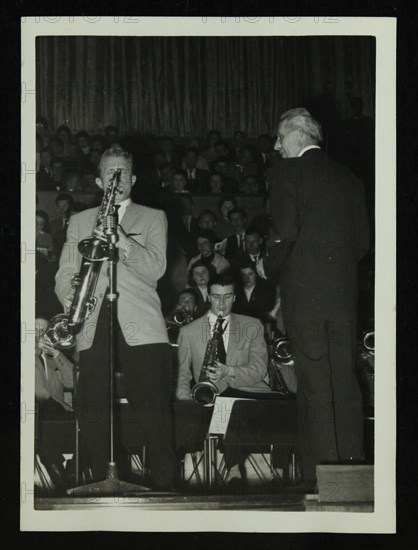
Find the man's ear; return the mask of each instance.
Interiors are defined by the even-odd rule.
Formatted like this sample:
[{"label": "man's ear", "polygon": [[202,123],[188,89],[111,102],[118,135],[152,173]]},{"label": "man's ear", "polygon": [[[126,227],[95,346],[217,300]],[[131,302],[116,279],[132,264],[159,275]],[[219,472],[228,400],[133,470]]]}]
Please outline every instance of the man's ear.
[{"label": "man's ear", "polygon": [[135,183],[136,183],[137,179],[136,175],[132,175],[131,180],[132,187]]},{"label": "man's ear", "polygon": [[104,186],[103,188],[103,185],[102,181],[98,176],[95,180],[96,185],[101,189],[103,190]]}]

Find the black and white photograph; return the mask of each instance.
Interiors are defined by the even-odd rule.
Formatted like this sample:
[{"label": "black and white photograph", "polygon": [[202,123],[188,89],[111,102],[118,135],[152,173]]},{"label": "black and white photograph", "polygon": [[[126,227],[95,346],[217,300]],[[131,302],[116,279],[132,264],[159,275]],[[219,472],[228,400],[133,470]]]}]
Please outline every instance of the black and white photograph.
[{"label": "black and white photograph", "polygon": [[395,169],[396,19],[328,17],[38,17],[22,17],[22,285],[21,530],[49,530],[315,532],[395,532]]}]

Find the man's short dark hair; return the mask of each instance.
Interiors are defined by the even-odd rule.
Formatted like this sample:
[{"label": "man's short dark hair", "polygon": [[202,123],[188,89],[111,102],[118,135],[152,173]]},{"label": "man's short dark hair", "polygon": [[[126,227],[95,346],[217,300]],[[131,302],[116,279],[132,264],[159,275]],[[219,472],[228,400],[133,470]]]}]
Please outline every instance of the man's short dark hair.
[{"label": "man's short dark hair", "polygon": [[201,211],[198,217],[198,223],[200,223],[204,215],[211,215],[216,223],[217,219],[217,217],[215,213],[211,210],[210,209],[206,209],[202,211]]},{"label": "man's short dark hair", "polygon": [[196,304],[198,300],[198,297],[196,291],[192,288],[186,288],[182,290],[177,294],[176,302],[178,303],[178,302],[182,295],[188,294],[192,295],[194,297]]},{"label": "man's short dark hair", "polygon": [[214,232],[209,229],[201,228],[196,234],[196,242],[198,238],[203,238],[208,239],[211,244],[214,244],[219,240]]},{"label": "man's short dark hair", "polygon": [[246,230],[245,235],[258,235],[261,240],[263,237],[260,231],[257,227],[253,226],[251,226]]},{"label": "man's short dark hair", "polygon": [[41,124],[43,125],[45,129],[48,129],[48,125],[49,126],[47,118],[42,116],[38,116],[40,117],[36,117],[36,125]]},{"label": "man's short dark hair", "polygon": [[224,140],[221,139],[216,142],[215,142],[214,146],[215,150],[217,147],[224,146],[228,151],[229,149],[228,143]]},{"label": "man's short dark hair", "polygon": [[221,199],[219,203],[219,209],[221,210],[225,202],[232,202],[234,205],[234,209],[237,205],[237,203],[235,197],[232,195],[224,195]]},{"label": "man's short dark hair", "polygon": [[209,284],[212,279],[216,277],[216,270],[214,266],[213,265],[202,260],[198,260],[192,264],[189,270],[188,275],[188,284],[191,286],[196,286],[196,284],[193,278],[193,270],[199,267],[204,267],[208,270],[209,276]]},{"label": "man's short dark hair", "polygon": [[55,204],[59,204],[57,203],[61,201],[66,201],[71,205],[75,204],[74,203],[74,199],[71,195],[67,194],[58,194],[55,199]]},{"label": "man's short dark hair", "polygon": [[117,133],[119,132],[119,128],[117,126],[113,125],[109,125],[104,128],[105,135],[106,134],[112,131],[113,131]]},{"label": "man's short dark hair", "polygon": [[242,262],[239,266],[239,270],[242,271],[243,269],[247,269],[250,268],[257,276],[258,274],[254,262],[246,261],[248,262]]},{"label": "man's short dark hair", "polygon": [[240,207],[235,207],[228,212],[228,219],[231,220],[231,216],[234,214],[239,213],[243,216],[244,219],[246,219],[246,213],[244,209]]},{"label": "man's short dark hair", "polygon": [[174,169],[174,176],[179,175],[183,176],[187,181],[187,172],[185,170],[178,168],[179,169]]},{"label": "man's short dark hair", "polygon": [[49,143],[49,144],[53,143],[57,143],[60,147],[64,147],[63,141],[58,136],[54,136],[50,138]]},{"label": "man's short dark hair", "polygon": [[190,146],[186,148],[185,152],[185,156],[189,153],[191,152],[195,154],[197,156],[199,156],[199,151],[196,147]]},{"label": "man's short dark hair", "polygon": [[58,127],[56,132],[57,136],[59,133],[64,131],[65,132],[70,136],[71,136],[71,132],[68,126],[64,125],[62,125]]},{"label": "man's short dark hair", "polygon": [[213,285],[226,286],[232,285],[234,288],[234,293],[235,291],[235,280],[231,274],[227,272],[219,274],[218,274],[209,281],[208,286],[208,294],[211,294],[211,289]]},{"label": "man's short dark hair", "polygon": [[82,137],[89,139],[90,139],[90,137],[89,135],[86,131],[82,130],[76,134],[76,139],[78,139]]}]

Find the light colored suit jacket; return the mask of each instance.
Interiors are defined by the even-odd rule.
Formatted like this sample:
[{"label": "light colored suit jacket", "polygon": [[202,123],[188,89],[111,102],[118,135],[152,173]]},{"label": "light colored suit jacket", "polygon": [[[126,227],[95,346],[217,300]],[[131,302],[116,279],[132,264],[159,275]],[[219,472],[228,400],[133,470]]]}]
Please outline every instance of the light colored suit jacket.
[{"label": "light colored suit jacket", "polygon": [[[117,288],[118,292],[117,315],[120,326],[127,344],[132,346],[156,343],[168,343],[166,327],[161,311],[161,303],[156,290],[158,281],[164,274],[166,266],[167,222],[164,212],[132,203],[128,205],[120,225],[132,240],[132,245],[124,251],[119,248],[119,260],[117,264]],[[82,258],[78,251],[77,244],[84,238],[91,236],[99,208],[92,208],[72,216],[67,231],[67,240],[62,251],[59,270],[56,275],[56,293],[62,305],[70,289],[72,276],[79,272]],[[90,348],[94,337],[98,315],[108,287],[107,262],[103,262],[95,293],[98,303],[77,337],[77,350],[82,351]],[[103,345],[107,345],[108,335],[103,334]]]},{"label": "light colored suit jacket", "polygon": [[[220,394],[229,386],[244,391],[251,391],[255,392],[270,391],[269,387],[263,379],[267,376],[268,353],[262,323],[257,319],[243,315],[231,314],[230,318],[229,335],[226,364],[233,367],[235,371],[235,377],[228,377],[217,384]],[[180,329],[178,341],[178,350],[179,368],[176,391],[176,398],[180,400],[190,400],[190,383],[193,375],[194,380],[198,382],[203,362],[207,344],[211,334],[207,314]]]}]

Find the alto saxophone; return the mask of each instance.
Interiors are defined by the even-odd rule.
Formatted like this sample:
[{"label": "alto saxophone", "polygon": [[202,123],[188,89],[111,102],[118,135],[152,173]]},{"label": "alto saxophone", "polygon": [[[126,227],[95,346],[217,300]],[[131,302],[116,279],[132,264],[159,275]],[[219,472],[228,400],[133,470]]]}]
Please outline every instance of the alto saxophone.
[{"label": "alto saxophone", "polygon": [[97,236],[95,231],[102,227],[106,226],[107,217],[114,213],[115,199],[119,189],[121,170],[117,170],[113,175],[110,183],[105,192],[94,226],[92,236],[82,240],[78,244],[78,249],[82,257],[81,267],[78,274],[73,277],[71,284],[75,290],[73,298],[68,314],[58,314],[51,319],[45,334],[53,346],[59,349],[71,348],[75,342],[75,335],[79,333],[85,321],[90,316],[96,305],[97,299],[94,295],[102,264],[108,257],[108,249],[106,240]]},{"label": "alto saxophone", "polygon": [[220,313],[215,324],[212,338],[209,339],[206,349],[202,367],[198,382],[194,386],[191,391],[191,397],[193,401],[204,404],[206,406],[212,406],[214,403],[217,396],[219,396],[219,391],[216,385],[210,380],[209,375],[208,368],[214,365],[217,360],[219,342],[222,337],[222,313]]}]

